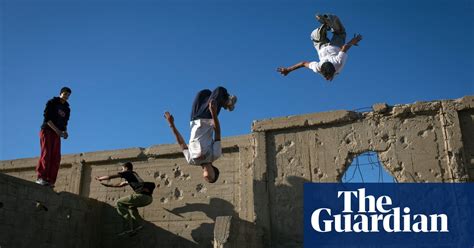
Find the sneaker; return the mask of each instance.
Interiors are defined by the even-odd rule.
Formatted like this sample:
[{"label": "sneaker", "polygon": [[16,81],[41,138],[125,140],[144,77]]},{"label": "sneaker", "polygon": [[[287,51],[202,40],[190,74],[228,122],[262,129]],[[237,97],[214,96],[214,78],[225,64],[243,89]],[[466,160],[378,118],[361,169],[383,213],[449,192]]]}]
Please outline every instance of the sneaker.
[{"label": "sneaker", "polygon": [[317,14],[316,13],[315,17],[317,21],[321,23],[324,28],[325,26],[326,31],[334,32],[334,28],[330,25],[332,25],[331,20],[330,21],[328,15],[324,14],[325,15]]},{"label": "sneaker", "polygon": [[36,183],[41,185],[44,186],[48,186],[49,184],[47,181],[41,178],[38,178],[36,181]]},{"label": "sneaker", "polygon": [[226,109],[230,111],[233,111],[235,107],[235,105],[237,101],[237,97],[234,95],[230,95],[227,101],[226,105]]}]

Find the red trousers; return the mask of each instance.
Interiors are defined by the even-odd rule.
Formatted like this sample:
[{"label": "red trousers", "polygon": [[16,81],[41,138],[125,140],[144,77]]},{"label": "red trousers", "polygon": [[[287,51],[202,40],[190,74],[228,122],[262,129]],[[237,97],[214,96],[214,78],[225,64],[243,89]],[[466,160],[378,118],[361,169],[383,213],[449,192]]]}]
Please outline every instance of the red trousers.
[{"label": "red trousers", "polygon": [[61,144],[60,137],[56,132],[48,128],[40,130],[40,137],[41,153],[40,158],[36,167],[37,177],[45,180],[54,185],[55,184],[59,168],[61,158],[60,149]]}]

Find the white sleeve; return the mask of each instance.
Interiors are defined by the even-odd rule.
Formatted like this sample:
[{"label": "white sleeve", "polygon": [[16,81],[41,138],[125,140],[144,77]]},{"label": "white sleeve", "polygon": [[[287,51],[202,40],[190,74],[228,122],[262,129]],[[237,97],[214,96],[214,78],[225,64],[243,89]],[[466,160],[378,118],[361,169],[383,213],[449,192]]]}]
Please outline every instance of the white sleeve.
[{"label": "white sleeve", "polygon": [[221,141],[215,141],[213,144],[213,148],[212,146],[213,152],[213,158],[212,160],[214,161],[222,155]]},{"label": "white sleeve", "polygon": [[188,149],[185,149],[182,151],[184,155],[186,160],[188,163],[189,165],[190,159],[190,154]]},{"label": "white sleeve", "polygon": [[347,53],[340,51],[336,57],[335,60],[336,58],[336,63],[343,65],[344,65],[346,61],[348,56]]},{"label": "white sleeve", "polygon": [[314,62],[310,62],[308,66],[309,68],[310,69],[316,73],[319,73],[321,71],[321,67],[320,63],[313,61]]}]

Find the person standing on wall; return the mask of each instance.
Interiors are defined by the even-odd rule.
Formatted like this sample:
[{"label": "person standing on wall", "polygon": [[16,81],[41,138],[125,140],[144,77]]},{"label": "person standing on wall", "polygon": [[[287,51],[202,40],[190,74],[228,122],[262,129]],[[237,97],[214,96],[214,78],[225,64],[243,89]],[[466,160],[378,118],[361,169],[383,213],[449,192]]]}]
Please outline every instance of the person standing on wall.
[{"label": "person standing on wall", "polygon": [[38,163],[36,167],[37,177],[36,183],[41,185],[54,187],[56,181],[61,159],[61,143],[60,138],[68,139],[67,127],[70,115],[70,109],[68,100],[72,92],[70,88],[64,86],[60,91],[59,97],[54,97],[47,102],[44,112],[44,119],[40,133],[40,138],[41,154]]}]

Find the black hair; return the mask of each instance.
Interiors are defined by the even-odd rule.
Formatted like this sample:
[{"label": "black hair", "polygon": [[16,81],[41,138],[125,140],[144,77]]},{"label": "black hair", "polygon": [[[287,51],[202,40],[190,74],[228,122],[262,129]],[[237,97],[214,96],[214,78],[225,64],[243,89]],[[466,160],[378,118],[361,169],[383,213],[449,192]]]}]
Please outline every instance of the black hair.
[{"label": "black hair", "polygon": [[60,94],[64,92],[66,92],[70,94],[72,93],[71,89],[68,87],[64,87],[62,88],[61,89]]},{"label": "black hair", "polygon": [[122,166],[123,167],[124,167],[128,170],[133,170],[133,164],[130,162],[125,162],[127,163],[123,163]]},{"label": "black hair", "polygon": [[334,65],[330,62],[324,62],[321,66],[321,72],[324,77],[332,77],[335,73],[336,71]]},{"label": "black hair", "polygon": [[218,168],[212,165],[211,165],[214,171],[214,178],[211,182],[210,180],[209,183],[214,183],[218,180],[219,176],[220,173]]}]

